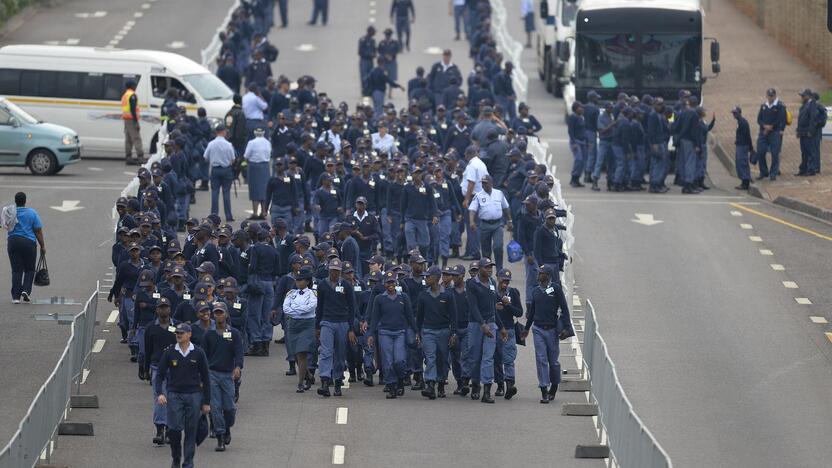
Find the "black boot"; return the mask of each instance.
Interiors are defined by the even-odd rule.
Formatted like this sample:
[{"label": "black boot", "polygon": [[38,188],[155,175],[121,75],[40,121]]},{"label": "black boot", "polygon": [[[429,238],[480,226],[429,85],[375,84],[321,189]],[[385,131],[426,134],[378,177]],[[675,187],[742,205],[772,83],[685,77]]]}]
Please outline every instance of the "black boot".
[{"label": "black boot", "polygon": [[438,383],[437,396],[439,398],[446,398],[445,388],[445,384],[444,382],[440,382]]},{"label": "black boot", "polygon": [[506,395],[505,394],[505,388],[504,383],[497,382],[497,388],[494,394],[494,396],[498,397]]},{"label": "black boot", "polygon": [[425,382],[423,378],[423,373],[419,372],[418,373],[414,373],[414,380],[415,380],[414,384],[411,388],[412,391],[417,391],[424,390],[425,388]]},{"label": "black boot", "polygon": [[164,443],[164,432],[165,426],[161,424],[157,424],[155,425],[156,429],[156,434],[152,440],[154,444],[159,445],[163,445]]},{"label": "black boot", "polygon": [[708,190],[711,188],[705,184],[704,177],[703,178],[699,178],[698,183],[698,187],[702,189],[703,190]]},{"label": "black boot", "polygon": [[286,376],[293,376],[297,374],[296,368],[296,364],[294,361],[290,361],[289,364],[289,368],[285,373]]},{"label": "black boot", "polygon": [[338,397],[342,396],[342,392],[341,389],[343,384],[343,380],[340,379],[335,381],[335,387],[333,395]]},{"label": "black boot", "polygon": [[130,361],[134,363],[138,361],[138,350],[132,346],[130,346],[130,352],[131,354]]},{"label": "black boot", "polygon": [[387,390],[387,393],[386,398],[389,399],[396,399],[397,397],[397,389],[396,385],[390,384],[386,386]]},{"label": "black boot", "polygon": [[423,390],[421,391],[421,395],[432,400],[436,399],[435,383],[432,381],[428,381],[427,383],[427,387]]},{"label": "black boot", "polygon": [[364,385],[370,387],[374,386],[373,375],[368,373],[365,377],[363,381]]},{"label": "black boot", "polygon": [[469,380],[470,379],[463,379],[461,387],[459,390],[459,395],[463,397],[467,396],[470,390],[469,385],[470,385]]},{"label": "black boot", "polygon": [[231,429],[230,427],[226,427],[226,431],[224,435],[223,436],[223,440],[225,445],[229,445],[231,442]]},{"label": "black boot", "polygon": [[357,372],[355,368],[351,368],[349,371],[349,376],[348,380],[350,383],[354,383],[358,380],[356,378]]},{"label": "black boot", "polygon": [[217,439],[217,446],[215,449],[216,452],[224,452],[226,449],[224,439],[224,434],[218,434]]},{"label": "black boot", "polygon": [[570,186],[573,187],[577,188],[584,187],[584,185],[580,183],[579,177],[572,177],[570,181]]},{"label": "black boot", "polygon": [[584,177],[584,184],[587,184],[592,183],[592,177],[591,172],[585,172]]},{"label": "black boot", "polygon": [[403,396],[405,392],[405,382],[403,379],[399,379],[396,388],[396,394],[399,396]]},{"label": "black boot", "polygon": [[441,256],[441,266],[442,268],[446,268],[447,267],[448,257],[443,256],[442,258]]},{"label": "black boot", "polygon": [[474,400],[478,400],[480,397],[480,384],[477,382],[475,382],[471,384],[471,399]]},{"label": "black boot", "polygon": [[540,403],[543,404],[548,404],[550,400],[549,399],[548,390],[544,387],[540,387],[541,392],[541,396]]},{"label": "black boot", "polygon": [[599,191],[601,190],[598,184],[598,179],[593,177],[591,189],[593,191]]},{"label": "black boot", "polygon": [[484,387],[481,402],[484,403],[492,404],[495,402],[491,395],[491,390],[492,384],[484,384]]},{"label": "black boot", "polygon": [[462,381],[458,380],[457,379],[457,384],[456,388],[453,392],[454,395],[461,395],[461,390],[462,392],[463,385]]},{"label": "black boot", "polygon": [[261,343],[262,347],[261,348],[261,356],[266,357],[270,356],[269,355],[269,348],[270,342],[266,341]]},{"label": "black boot", "polygon": [[185,232],[185,220],[178,220],[176,231],[179,232]]},{"label": "black boot", "polygon": [[514,384],[514,381],[510,380],[506,380],[506,389],[504,397],[506,400],[510,400],[511,398],[517,394],[517,389]]},{"label": "black boot", "polygon": [[329,388],[329,379],[322,377],[321,378],[321,385],[319,389],[317,390],[317,394],[324,397],[329,397],[331,396]]},{"label": "black boot", "polygon": [[552,384],[548,391],[548,397],[550,401],[554,401],[558,387],[558,384]]},{"label": "black boot", "polygon": [[311,369],[307,371],[307,375],[305,378],[305,382],[304,386],[305,390],[309,390],[315,384],[314,369]]},{"label": "black boot", "polygon": [[181,445],[182,433],[181,431],[168,431],[170,447],[173,462],[173,466],[179,466],[181,462],[182,449]]},{"label": "black boot", "polygon": [[254,341],[250,347],[244,354],[244,356],[257,356],[257,354],[259,350],[259,343],[255,342]]},{"label": "black boot", "polygon": [[735,187],[735,189],[740,190],[747,190],[749,189],[750,181],[746,179],[744,181],[743,179],[740,185]]}]

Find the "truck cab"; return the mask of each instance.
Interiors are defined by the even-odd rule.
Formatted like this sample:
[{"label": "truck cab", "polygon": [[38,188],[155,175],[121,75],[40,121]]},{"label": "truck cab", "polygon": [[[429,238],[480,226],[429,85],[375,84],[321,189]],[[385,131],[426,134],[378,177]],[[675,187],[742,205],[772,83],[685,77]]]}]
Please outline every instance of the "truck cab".
[{"label": "truck cab", "polygon": [[563,86],[571,75],[569,67],[570,48],[569,40],[574,37],[575,22],[580,0],[539,0],[535,17],[536,29],[536,39],[535,43],[538,66],[538,74],[545,83],[547,91],[553,93],[559,98],[562,94]]}]

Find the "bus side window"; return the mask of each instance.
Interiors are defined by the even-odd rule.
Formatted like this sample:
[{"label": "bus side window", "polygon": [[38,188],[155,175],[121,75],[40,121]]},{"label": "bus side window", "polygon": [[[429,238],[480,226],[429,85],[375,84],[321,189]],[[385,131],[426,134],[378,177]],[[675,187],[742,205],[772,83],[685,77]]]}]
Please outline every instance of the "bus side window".
[{"label": "bus side window", "polygon": [[20,95],[20,81],[21,71],[14,69],[0,69],[0,95]]}]

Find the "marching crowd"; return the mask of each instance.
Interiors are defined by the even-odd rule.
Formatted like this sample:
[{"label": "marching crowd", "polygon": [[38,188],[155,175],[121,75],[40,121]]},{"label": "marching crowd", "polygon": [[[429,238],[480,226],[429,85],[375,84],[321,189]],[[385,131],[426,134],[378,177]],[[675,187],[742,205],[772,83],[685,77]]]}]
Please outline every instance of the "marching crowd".
[{"label": "marching crowd", "polygon": [[[459,90],[463,78],[448,49],[425,77],[423,69],[408,84],[409,105],[399,110],[384,100],[388,86],[397,86],[381,57],[362,79],[362,90],[374,104],[351,107],[314,90],[315,78],[300,76],[294,89],[288,79],[280,76],[268,100],[253,79],[245,78],[246,95],[238,96],[225,121],[203,133],[204,115],[191,116],[174,106],[165,106],[167,134],[162,158],[138,170],[139,188],[134,196],[117,199],[118,225],[111,258],[117,274],[108,299],[118,305],[122,342],[129,346],[139,379],[152,382],[154,443],[170,444],[174,465],[192,466],[201,412],[210,414],[210,427],[220,452],[231,442],[245,359],[270,356],[276,326],[282,328],[288,376],[296,377],[298,394],[315,389],[320,397],[341,396],[345,378],[370,386],[383,383],[387,399],[402,397],[408,386],[430,400],[445,398],[450,373],[454,380],[453,394],[492,404],[496,395],[509,400],[516,394],[514,363],[518,344],[532,336],[542,404],[554,399],[560,380],[559,341],[574,335],[560,278],[566,260],[559,221],[567,213],[553,201],[554,177],[527,152],[527,139],[541,128],[523,103],[516,110],[509,62],[504,63],[490,34],[489,1],[466,2],[465,29],[475,70],[467,77],[468,95]],[[229,196],[241,173],[246,178],[253,214],[235,226]],[[517,284],[503,262],[503,231],[508,230],[516,241],[507,256],[525,265],[525,284]],[[205,180],[210,180],[211,210],[205,218],[192,217],[190,209]],[[359,44],[360,62],[386,55],[369,33]],[[225,220],[219,216],[219,195],[223,195]],[[470,264],[451,264],[458,257]]]}]

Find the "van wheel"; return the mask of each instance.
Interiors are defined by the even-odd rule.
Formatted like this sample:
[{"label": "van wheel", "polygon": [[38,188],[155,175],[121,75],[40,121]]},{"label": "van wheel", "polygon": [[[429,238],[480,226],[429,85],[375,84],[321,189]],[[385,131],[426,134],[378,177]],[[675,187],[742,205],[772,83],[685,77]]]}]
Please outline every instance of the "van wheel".
[{"label": "van wheel", "polygon": [[57,172],[58,168],[58,163],[56,157],[51,151],[44,149],[36,149],[29,155],[27,164],[31,172],[35,175],[51,175]]}]

